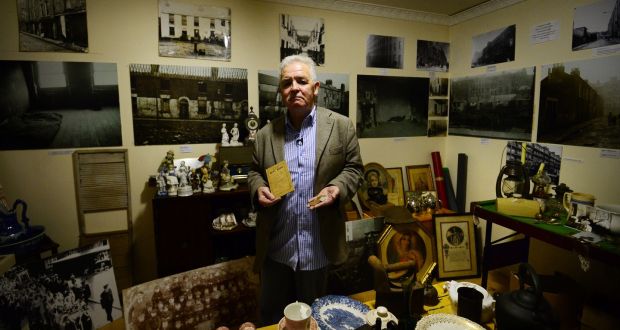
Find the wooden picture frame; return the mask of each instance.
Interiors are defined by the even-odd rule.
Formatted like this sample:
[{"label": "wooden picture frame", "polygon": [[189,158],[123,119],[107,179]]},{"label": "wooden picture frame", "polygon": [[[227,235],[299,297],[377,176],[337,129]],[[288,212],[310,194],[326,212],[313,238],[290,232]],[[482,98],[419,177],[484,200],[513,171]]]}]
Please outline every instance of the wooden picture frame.
[{"label": "wooden picture frame", "polygon": [[475,277],[479,276],[479,265],[477,251],[477,247],[473,215],[470,213],[455,213],[453,214],[434,214],[433,218],[435,233],[436,250],[438,270],[438,279],[442,280],[449,279],[471,277]]},{"label": "wooden picture frame", "polygon": [[409,191],[434,191],[435,187],[434,183],[430,164],[426,164],[422,165],[412,165],[406,166],[407,182],[408,180]]},{"label": "wooden picture frame", "polygon": [[[415,274],[418,281],[425,283],[430,277],[436,265],[434,242],[433,236],[419,222],[409,222],[411,223],[393,224],[387,225],[381,234],[377,244],[377,254],[383,265],[386,265],[415,260],[419,261],[416,269],[411,269],[393,272],[388,272],[388,277],[394,286],[400,286],[402,280],[410,277]],[[408,246],[400,245],[397,243],[406,244]]]},{"label": "wooden picture frame", "polygon": [[403,172],[401,167],[395,167],[391,168],[385,168],[388,175],[388,180],[392,180],[392,190],[388,192],[388,201],[397,206],[405,206],[405,201]]}]

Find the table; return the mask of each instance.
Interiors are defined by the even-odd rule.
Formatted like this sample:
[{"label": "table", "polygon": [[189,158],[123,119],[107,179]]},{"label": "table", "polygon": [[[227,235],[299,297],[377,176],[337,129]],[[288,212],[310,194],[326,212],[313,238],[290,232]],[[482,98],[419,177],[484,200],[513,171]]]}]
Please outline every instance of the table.
[{"label": "table", "polygon": [[[456,314],[456,312],[453,308],[448,292],[443,289],[445,282],[441,281],[432,285],[437,289],[439,299],[439,303],[434,306],[424,306],[424,315],[443,313],[448,314]],[[361,301],[371,309],[375,309],[375,290],[371,290],[349,296],[356,300]],[[278,330],[277,324],[259,328],[259,330]],[[486,329],[495,329],[494,323],[491,322],[484,325]]]},{"label": "table", "polygon": [[[604,240],[594,244],[578,240],[573,235],[580,231],[564,225],[557,225],[540,222],[533,218],[515,216],[511,216],[497,212],[495,200],[472,202],[469,208],[474,216],[487,221],[482,264],[482,273],[481,286],[486,288],[488,276],[488,271],[520,262],[527,262],[529,251],[529,237],[533,238],[570,251],[574,251],[610,264],[620,264],[620,243],[608,240]],[[494,224],[510,229],[517,232],[491,241],[492,228]],[[524,234],[522,238],[511,241],[506,240],[520,234]]]}]

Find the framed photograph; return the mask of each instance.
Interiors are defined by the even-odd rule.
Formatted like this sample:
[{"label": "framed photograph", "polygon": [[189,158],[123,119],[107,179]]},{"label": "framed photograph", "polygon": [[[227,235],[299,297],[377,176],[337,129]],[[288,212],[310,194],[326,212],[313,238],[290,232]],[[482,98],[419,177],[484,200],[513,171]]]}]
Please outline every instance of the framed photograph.
[{"label": "framed photograph", "polygon": [[388,175],[388,180],[392,181],[392,190],[388,192],[388,202],[389,202],[397,206],[404,206],[405,204],[404,185],[402,169],[401,167],[396,167],[392,168],[385,168]]},{"label": "framed photograph", "polygon": [[409,187],[409,191],[434,191],[435,188],[432,175],[431,166],[430,164],[425,164],[423,165],[412,165],[406,166],[406,173]]},{"label": "framed photograph", "polygon": [[455,278],[474,277],[479,276],[478,258],[477,253],[473,217],[471,213],[462,213],[460,214],[434,214],[433,218],[435,229],[435,235],[438,270],[438,279],[442,280]]},{"label": "framed photograph", "polygon": [[383,166],[377,163],[369,163],[364,165],[364,179],[362,184],[358,190],[358,196],[363,207],[369,210],[375,207],[379,207],[388,204],[388,192],[392,191],[393,189],[392,183],[386,170]]},{"label": "framed photograph", "polygon": [[401,262],[415,261],[416,265],[414,268],[393,272],[389,272],[388,276],[393,285],[398,286],[405,279],[409,278],[415,274],[418,281],[425,283],[429,278],[436,265],[434,253],[433,237],[424,227],[417,222],[397,224],[387,225],[381,235],[378,241],[378,256],[383,264],[393,264]]}]

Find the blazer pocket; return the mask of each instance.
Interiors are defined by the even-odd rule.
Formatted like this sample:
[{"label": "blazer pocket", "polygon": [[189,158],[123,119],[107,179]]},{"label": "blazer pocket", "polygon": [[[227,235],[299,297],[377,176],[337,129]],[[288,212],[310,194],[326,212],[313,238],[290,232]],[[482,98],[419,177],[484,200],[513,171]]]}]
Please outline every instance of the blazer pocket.
[{"label": "blazer pocket", "polygon": [[342,154],[344,151],[344,147],[341,145],[337,146],[331,147],[329,149],[329,153],[333,155],[338,154]]}]

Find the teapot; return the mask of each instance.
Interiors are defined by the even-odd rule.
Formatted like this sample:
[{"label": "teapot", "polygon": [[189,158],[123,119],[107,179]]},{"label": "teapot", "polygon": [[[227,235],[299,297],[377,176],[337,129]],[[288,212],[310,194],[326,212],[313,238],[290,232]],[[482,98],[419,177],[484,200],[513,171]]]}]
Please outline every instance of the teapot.
[{"label": "teapot", "polygon": [[[14,203],[12,209],[8,210],[5,206],[0,207],[0,244],[10,243],[19,240],[24,233],[29,229],[29,220],[26,215],[27,205],[23,200],[17,199]],[[19,224],[16,210],[19,205],[22,205],[21,220],[24,224],[24,228]]]},{"label": "teapot", "polygon": [[[559,329],[559,321],[553,313],[550,304],[543,298],[541,283],[538,276],[530,265],[522,262],[519,266],[519,275],[520,289],[512,292],[501,294],[496,298],[495,313],[497,325],[497,329],[501,330],[522,329],[534,330],[543,329]],[[529,276],[532,286],[525,288],[524,285]]]}]

